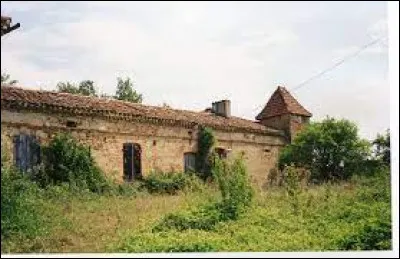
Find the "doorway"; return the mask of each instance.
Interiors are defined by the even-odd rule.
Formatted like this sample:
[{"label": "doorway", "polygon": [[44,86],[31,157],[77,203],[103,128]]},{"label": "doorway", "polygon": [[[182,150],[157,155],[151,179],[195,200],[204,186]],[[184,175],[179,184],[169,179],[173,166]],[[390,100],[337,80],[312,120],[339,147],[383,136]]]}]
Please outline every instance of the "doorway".
[{"label": "doorway", "polygon": [[123,146],[123,162],[124,180],[129,182],[134,180],[135,179],[141,179],[142,177],[141,162],[141,148],[139,144],[135,143],[124,143]]}]

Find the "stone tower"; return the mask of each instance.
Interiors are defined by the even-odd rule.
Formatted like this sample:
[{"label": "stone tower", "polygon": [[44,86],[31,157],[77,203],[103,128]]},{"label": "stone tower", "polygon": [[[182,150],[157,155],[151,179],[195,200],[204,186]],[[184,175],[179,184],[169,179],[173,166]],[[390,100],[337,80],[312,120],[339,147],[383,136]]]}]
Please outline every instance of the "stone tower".
[{"label": "stone tower", "polygon": [[285,87],[278,86],[261,112],[257,115],[256,119],[262,124],[266,126],[282,130],[284,130],[287,136],[290,143],[300,129],[301,130],[304,125],[309,122],[309,118],[313,115],[303,107],[288,91]]}]

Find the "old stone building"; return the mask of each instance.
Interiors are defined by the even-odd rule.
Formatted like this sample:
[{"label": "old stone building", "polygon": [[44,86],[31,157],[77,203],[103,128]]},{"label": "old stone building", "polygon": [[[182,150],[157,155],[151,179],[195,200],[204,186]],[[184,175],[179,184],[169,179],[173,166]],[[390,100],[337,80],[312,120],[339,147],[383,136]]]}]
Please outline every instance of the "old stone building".
[{"label": "old stone building", "polygon": [[39,160],[32,154],[30,142],[34,141],[40,144],[46,143],[58,132],[70,132],[75,138],[89,146],[97,162],[106,174],[120,180],[144,176],[153,170],[170,171],[168,170],[184,171],[195,166],[194,156],[197,150],[197,133],[200,126],[213,128],[217,139],[216,147],[220,153],[228,156],[243,153],[253,182],[263,184],[269,171],[276,163],[279,151],[310,118],[311,114],[295,100],[284,87],[278,87],[255,121],[247,120],[232,116],[230,110],[231,103],[228,99],[213,103],[211,108],[198,112],[137,104],[115,100],[44,91],[32,90],[8,86],[1,86],[1,136],[2,146],[10,155],[15,164],[22,169],[27,169]]}]

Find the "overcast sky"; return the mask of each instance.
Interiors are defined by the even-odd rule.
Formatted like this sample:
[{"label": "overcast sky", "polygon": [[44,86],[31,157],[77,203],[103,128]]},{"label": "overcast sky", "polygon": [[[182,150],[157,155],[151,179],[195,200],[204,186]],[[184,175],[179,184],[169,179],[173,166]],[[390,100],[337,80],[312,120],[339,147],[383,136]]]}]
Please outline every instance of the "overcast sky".
[{"label": "overcast sky", "polygon": [[[144,95],[144,104],[160,105],[164,102],[178,109],[201,110],[210,106],[212,101],[228,98],[232,101],[232,115],[254,120],[278,85],[285,86],[289,91],[304,81],[358,50],[362,46],[374,40],[387,35],[387,3],[383,2],[53,2],[13,2],[1,1],[1,14],[13,17],[13,22],[21,22],[21,28],[1,38],[1,70],[20,82],[21,87],[54,90],[58,81],[70,81],[77,82],[87,79],[94,80],[100,92],[111,94],[116,90],[116,76],[128,76],[134,78],[137,90]],[[387,40],[383,39],[324,75],[311,81],[292,93],[312,114],[315,121],[328,115],[338,118],[347,118],[357,123],[362,136],[370,139],[389,127],[390,114]]]}]

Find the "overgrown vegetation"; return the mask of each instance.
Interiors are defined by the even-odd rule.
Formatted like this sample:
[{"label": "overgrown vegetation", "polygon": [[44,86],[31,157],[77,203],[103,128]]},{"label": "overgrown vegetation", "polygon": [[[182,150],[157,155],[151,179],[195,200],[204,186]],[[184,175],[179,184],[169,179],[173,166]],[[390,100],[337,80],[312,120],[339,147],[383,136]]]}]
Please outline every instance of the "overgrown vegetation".
[{"label": "overgrown vegetation", "polygon": [[200,207],[186,212],[175,214],[169,214],[158,224],[154,227],[153,231],[166,231],[172,229],[176,229],[180,231],[189,229],[212,230],[218,223],[230,220],[237,220],[240,215],[244,213],[246,208],[250,206],[254,193],[253,189],[249,182],[247,172],[242,158],[238,157],[231,163],[214,156],[214,164],[212,171],[218,185],[218,189],[221,195],[220,199],[204,205]]},{"label": "overgrown vegetation", "polygon": [[349,179],[353,173],[356,173],[363,169],[363,165],[370,155],[370,145],[368,141],[359,138],[357,126],[353,123],[347,120],[337,120],[333,118],[328,118],[320,122],[314,122],[309,125],[295,137],[292,143],[284,148],[281,153],[279,159],[279,165],[281,170],[288,165],[293,164],[297,167],[302,167],[311,170],[311,179],[318,182],[332,180],[339,180]]},{"label": "overgrown vegetation", "polygon": [[[1,211],[2,231],[2,252],[201,252],[216,251],[310,251],[333,250],[391,250],[391,235],[390,172],[388,168],[367,163],[357,172],[350,172],[347,177],[338,177],[344,181],[331,181],[321,180],[319,185],[311,184],[309,179],[313,177],[312,170],[319,167],[308,167],[303,164],[284,164],[282,171],[275,169],[269,185],[281,185],[283,188],[269,188],[264,192],[255,193],[250,183],[242,157],[221,160],[211,151],[215,140],[211,130],[205,130],[208,153],[204,152],[210,174],[204,179],[212,178],[212,182],[205,184],[194,175],[174,172],[154,172],[143,179],[132,183],[116,184],[107,179],[96,165],[89,149],[80,144],[69,135],[57,135],[43,150],[43,165],[30,173],[23,175],[2,161]],[[2,159],[7,155],[2,152]]]},{"label": "overgrown vegetation", "polygon": [[213,147],[216,141],[213,130],[209,128],[205,127],[201,127],[198,132],[198,149],[196,155],[196,171],[198,175],[201,179],[206,180],[212,177],[212,155]]},{"label": "overgrown vegetation", "polygon": [[[117,252],[172,252],[193,251],[198,252],[211,251],[216,252],[225,251],[229,252],[308,251],[368,250],[391,250],[390,178],[389,170],[377,172],[372,176],[354,176],[347,182],[335,183],[302,187],[299,182],[294,181],[288,187],[279,189],[270,189],[266,192],[258,194],[254,206],[248,207],[246,215],[236,220],[222,221],[210,228],[205,225],[198,227],[187,227],[188,221],[178,221],[185,217],[172,218],[167,222],[174,225],[161,231],[149,231],[150,226],[144,229],[128,231],[125,238],[119,242],[111,245],[108,251]],[[200,214],[193,214],[185,211],[168,215],[185,215],[189,219]],[[294,211],[292,189],[296,189],[297,201],[297,210]],[[212,217],[201,215],[202,220],[209,217],[211,222]],[[203,223],[204,221],[191,220],[193,222]],[[194,204],[193,208],[199,206]]]},{"label": "overgrown vegetation", "polygon": [[1,241],[13,235],[20,235],[28,237],[33,237],[43,232],[43,219],[41,218],[39,210],[35,203],[37,201],[36,197],[38,194],[38,190],[37,186],[23,175],[10,168],[3,166],[1,168]]},{"label": "overgrown vegetation", "polygon": [[87,189],[93,192],[102,193],[109,185],[109,183],[104,175],[96,164],[92,156],[89,148],[77,142],[73,137],[68,134],[57,134],[48,145],[43,147],[44,160],[43,167],[35,171],[32,178],[39,183],[43,187],[51,185],[59,185],[65,183],[69,184],[71,188],[78,190],[83,190]]},{"label": "overgrown vegetation", "polygon": [[168,194],[173,194],[173,195],[177,194],[181,191],[197,191],[202,189],[203,184],[195,175],[191,174],[174,172],[172,171],[170,172],[154,171],[147,176],[143,181],[142,185],[147,191],[151,193]]}]

